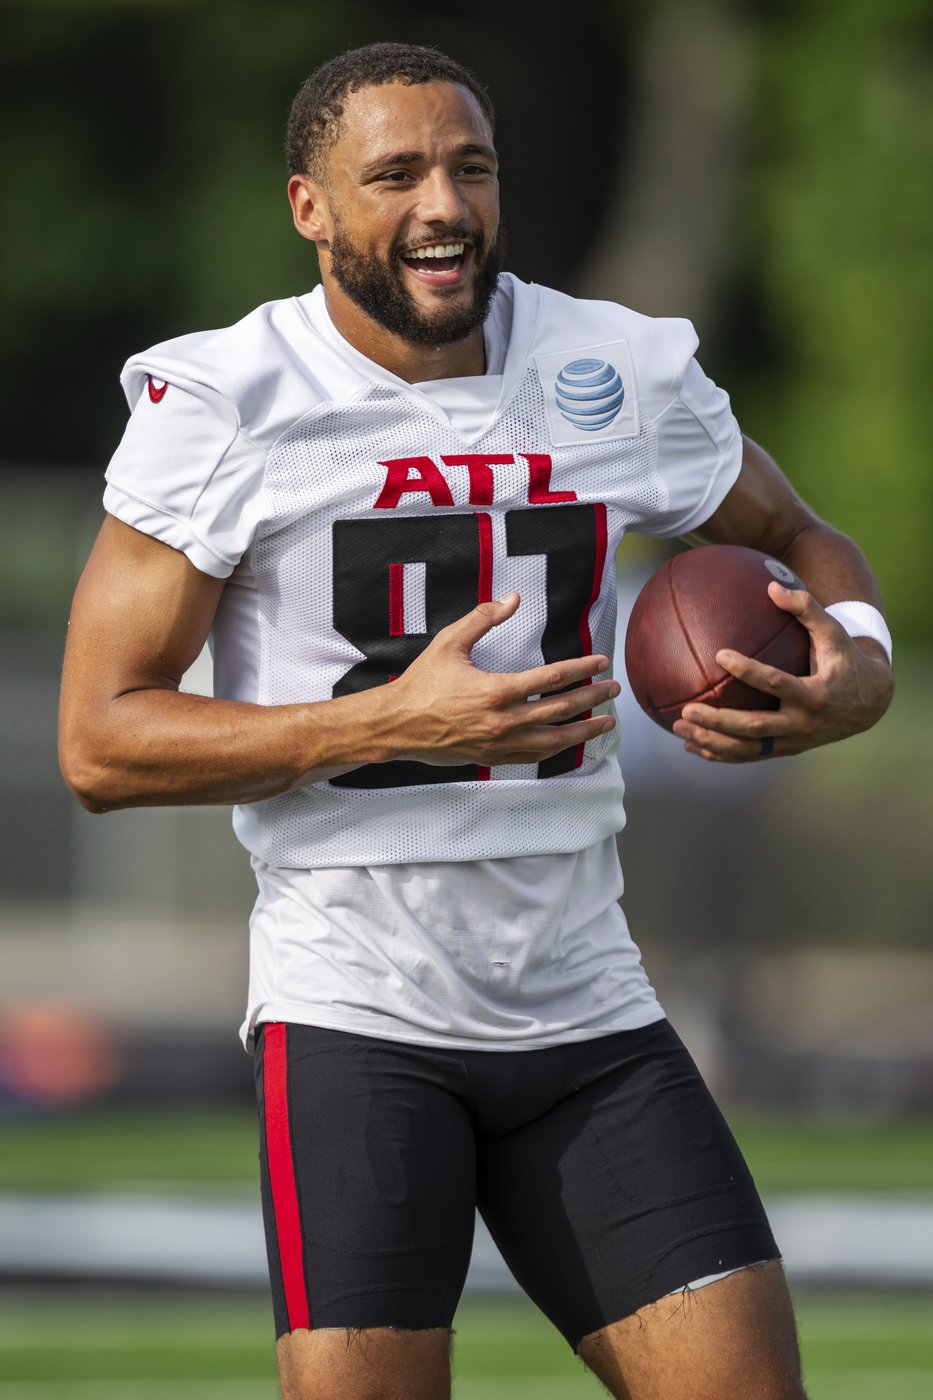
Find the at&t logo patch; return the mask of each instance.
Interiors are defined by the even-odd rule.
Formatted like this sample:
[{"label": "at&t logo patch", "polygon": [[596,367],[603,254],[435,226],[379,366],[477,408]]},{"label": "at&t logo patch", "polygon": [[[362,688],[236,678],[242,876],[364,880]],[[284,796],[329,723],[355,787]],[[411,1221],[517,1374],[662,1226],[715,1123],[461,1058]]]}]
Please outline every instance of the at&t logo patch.
[{"label": "at&t logo patch", "polygon": [[534,356],[545,395],[551,438],[556,445],[568,445],[633,437],[639,432],[637,396],[629,347],[625,342],[583,348],[577,351]]},{"label": "at&t logo patch", "polygon": [[571,361],[562,368],[556,379],[556,396],[558,407],[564,418],[574,426],[588,432],[596,431],[609,425],[617,415],[624,401],[625,393],[623,382],[614,366],[601,359],[585,358]]}]

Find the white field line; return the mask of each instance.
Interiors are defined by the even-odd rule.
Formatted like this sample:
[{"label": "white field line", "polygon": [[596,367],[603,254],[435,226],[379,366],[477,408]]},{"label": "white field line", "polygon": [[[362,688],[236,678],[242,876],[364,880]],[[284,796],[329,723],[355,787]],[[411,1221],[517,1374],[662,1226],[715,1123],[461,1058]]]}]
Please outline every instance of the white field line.
[{"label": "white field line", "polygon": [[[264,1236],[258,1202],[222,1197],[212,1200],[151,1196],[35,1196],[0,1193],[0,1269],[24,1279],[39,1275],[64,1279],[85,1277],[177,1281],[265,1288],[268,1284]],[[887,1199],[806,1195],[769,1200],[769,1214],[792,1284],[814,1281],[933,1286],[933,1197]],[[478,1223],[467,1289],[474,1292],[512,1290],[516,1287],[482,1222]]]},{"label": "white field line", "polygon": [[[141,1345],[148,1348],[162,1344],[178,1355],[190,1350],[200,1355],[207,1349],[229,1354],[243,1351],[252,1355],[264,1339],[253,1331],[247,1336],[237,1336],[234,1330],[237,1320],[231,1312],[231,1323],[225,1330],[211,1326],[199,1331],[195,1322],[188,1334],[178,1330],[166,1331],[163,1319],[156,1319],[150,1330],[144,1317],[136,1316],[115,1323],[111,1329],[101,1324],[97,1316],[90,1317],[84,1332],[56,1326],[54,1337],[48,1336],[48,1325],[37,1306],[36,1315],[19,1321],[0,1316],[0,1350],[23,1350],[24,1344],[34,1343],[43,1356],[71,1352],[106,1350],[111,1353],[136,1352]],[[273,1327],[271,1309],[266,1335],[270,1356],[274,1355]],[[0,1398],[4,1394],[0,1381]],[[102,1313],[108,1304],[102,1303]]]},{"label": "white field line", "polygon": [[[0,1400],[277,1400],[278,1388],[274,1381],[242,1380],[60,1381],[0,1382]],[[933,1389],[933,1367],[906,1367],[894,1371],[882,1368],[862,1368],[847,1370],[811,1367],[807,1372],[815,1400],[876,1400],[880,1394],[887,1400],[927,1400]],[[600,1393],[593,1378],[580,1373],[579,1377],[504,1376],[466,1377],[454,1380],[453,1400],[585,1400]]]}]

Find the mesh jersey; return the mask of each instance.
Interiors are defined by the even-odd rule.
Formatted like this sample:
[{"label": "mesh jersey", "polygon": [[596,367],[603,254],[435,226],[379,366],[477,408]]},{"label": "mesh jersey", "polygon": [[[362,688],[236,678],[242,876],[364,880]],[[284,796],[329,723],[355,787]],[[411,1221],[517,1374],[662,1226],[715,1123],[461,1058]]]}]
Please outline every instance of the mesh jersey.
[{"label": "mesh jersey", "polygon": [[[689,532],[713,512],[738,474],[741,439],[726,396],[707,379],[693,359],[697,339],[689,322],[646,318],[612,304],[580,301],[504,276],[491,313],[506,351],[498,401],[463,433],[432,397],[366,359],[338,336],[327,318],[322,292],[261,307],[234,327],[171,341],[129,361],[122,378],[133,416],[108,471],[107,510],[184,552],[202,571],[229,578],[212,635],[216,694],[266,704],[312,701],[391,681],[442,627],[481,601],[516,589],[524,599],[515,617],[480,641],[472,655],[484,669],[513,671],[591,651],[612,655],[615,618],[614,554],[626,529],[670,537]],[[315,868],[496,858],[583,850],[623,825],[622,786],[611,734],[538,765],[445,768],[401,762],[369,766],[235,811],[236,833],[257,859],[273,867]]]}]

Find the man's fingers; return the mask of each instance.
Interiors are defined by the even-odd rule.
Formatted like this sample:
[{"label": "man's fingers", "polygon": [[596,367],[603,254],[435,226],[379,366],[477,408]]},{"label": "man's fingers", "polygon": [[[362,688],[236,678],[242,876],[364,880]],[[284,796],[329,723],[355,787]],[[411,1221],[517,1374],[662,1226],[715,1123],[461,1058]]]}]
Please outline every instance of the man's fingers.
[{"label": "man's fingers", "polygon": [[[607,655],[590,655],[547,664],[518,673],[487,673],[476,667],[470,653],[482,636],[514,615],[522,600],[514,591],[499,600],[482,603],[440,631],[410,669],[411,676],[427,667],[435,685],[462,709],[462,750],[466,760],[489,764],[533,763],[596,738],[614,727],[613,715],[588,713],[610,702],[621,690],[613,678],[593,679],[611,666]],[[429,762],[450,762],[450,743],[422,748],[417,739],[412,754]],[[465,661],[469,665],[470,677],[462,670]]]},{"label": "man's fingers", "polygon": [[775,710],[743,710],[713,707],[696,702],[684,707],[681,719],[674,724],[674,732],[684,738],[693,737],[693,731],[706,731],[739,739],[757,741],[766,736],[774,738],[791,727],[788,719]]},{"label": "man's fingers", "polygon": [[468,654],[479,640],[495,627],[508,620],[516,611],[521,601],[519,593],[511,592],[501,599],[480,603],[471,611],[439,631],[434,639],[434,646],[448,646]]},{"label": "man's fingers", "polygon": [[[546,695],[585,682],[607,670],[611,662],[605,655],[590,655],[544,665],[509,675],[502,675],[497,678],[507,685],[511,698],[525,700],[535,695]],[[430,646],[436,649],[448,649],[468,657],[476,643],[491,630],[513,616],[521,602],[519,593],[510,592],[500,600],[481,603],[471,611],[439,631]]]},{"label": "man's fingers", "polygon": [[837,637],[845,632],[839,623],[825,611],[809,591],[801,589],[789,589],[773,580],[768,587],[769,598],[780,608],[792,614],[812,634],[825,634],[828,638]]},{"label": "man's fingers", "polygon": [[729,650],[723,650],[716,654],[716,662],[732,675],[750,686],[783,702],[793,701],[804,702],[807,687],[802,683],[802,679],[778,668]]},{"label": "man's fingers", "polygon": [[734,743],[727,747],[719,743],[711,743],[698,740],[684,743],[685,752],[711,762],[727,764],[741,764],[760,761],[775,755],[776,750],[764,748],[758,743],[750,744],[746,742],[741,744]]},{"label": "man's fingers", "polygon": [[622,687],[614,680],[609,679],[578,687],[561,695],[543,695],[540,699],[527,701],[525,707],[529,717],[543,724],[561,723],[582,713],[596,708],[618,696]]},{"label": "man's fingers", "polygon": [[797,751],[794,745],[787,747],[783,727],[776,711],[742,711],[718,710],[704,706],[692,706],[690,720],[685,717],[675,722],[673,733],[683,741],[687,752],[711,761],[734,763],[743,763]]},{"label": "man's fingers", "polygon": [[520,754],[499,761],[505,762],[527,762],[549,757],[566,749],[588,742],[615,727],[615,719],[610,715],[598,715],[586,719],[573,721],[559,726],[541,725],[522,731],[522,742]]},{"label": "man's fingers", "polygon": [[592,655],[552,663],[514,674],[510,679],[515,683],[517,695],[524,699],[537,695],[548,695],[597,676],[609,668],[610,662],[606,656]]},{"label": "man's fingers", "polygon": [[[773,603],[797,618],[808,630],[811,642],[811,674],[797,677],[727,649],[717,653],[717,663],[733,676],[777,701],[777,709],[757,710],[721,709],[696,702],[688,703],[673,728],[688,753],[713,762],[741,763],[796,754],[861,731],[877,721],[891,695],[890,670],[878,665],[847,637],[845,630],[805,589],[789,590],[775,582],[768,587]],[[878,689],[884,671],[885,686]]]}]

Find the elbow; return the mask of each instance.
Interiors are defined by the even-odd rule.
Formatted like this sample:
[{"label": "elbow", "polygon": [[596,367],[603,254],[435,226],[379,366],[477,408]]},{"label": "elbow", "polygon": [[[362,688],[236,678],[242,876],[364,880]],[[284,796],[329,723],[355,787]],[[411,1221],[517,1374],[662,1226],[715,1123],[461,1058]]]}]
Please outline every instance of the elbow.
[{"label": "elbow", "polygon": [[62,775],[67,786],[83,808],[92,814],[103,814],[113,809],[116,804],[110,800],[101,773],[90,765],[85,765],[63,757],[60,764]]},{"label": "elbow", "polygon": [[67,786],[85,810],[94,814],[104,814],[127,804],[125,794],[120,793],[113,768],[108,764],[97,759],[86,745],[61,739],[59,747],[59,762],[62,775]]}]

